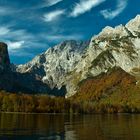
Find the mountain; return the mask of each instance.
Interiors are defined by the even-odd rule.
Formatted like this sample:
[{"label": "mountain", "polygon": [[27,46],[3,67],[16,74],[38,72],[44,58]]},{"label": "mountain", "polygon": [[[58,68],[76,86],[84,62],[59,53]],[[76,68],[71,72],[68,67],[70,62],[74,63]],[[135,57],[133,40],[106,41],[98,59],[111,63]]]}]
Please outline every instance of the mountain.
[{"label": "mountain", "polygon": [[21,73],[24,74],[26,73],[31,74],[39,80],[48,85],[52,90],[55,88],[61,89],[62,87],[67,85],[67,76],[72,74],[69,73],[71,72],[75,69],[78,64],[82,59],[82,56],[83,52],[86,52],[86,49],[89,43],[90,42],[85,42],[79,41],[79,42],[72,40],[68,41],[65,41],[59,44],[54,47],[49,49],[44,53],[41,54],[37,56],[31,61],[24,65],[21,65],[17,66],[16,71]]},{"label": "mountain", "polygon": [[[104,100],[108,98],[109,97],[113,96],[114,94],[118,95],[118,98],[122,98],[125,93],[126,95],[127,90],[131,90],[129,89],[131,88],[135,89],[137,84],[135,83],[137,82],[135,77],[129,74],[119,67],[116,67],[109,69],[108,72],[104,73],[104,72],[99,75],[95,77],[90,77],[80,82],[78,86],[79,86],[79,88],[77,92],[73,97],[74,98],[77,100],[82,101],[86,100],[87,101],[98,101],[104,99]],[[133,94],[134,96],[134,93]]]},{"label": "mountain", "polygon": [[140,84],[134,76],[129,74],[119,67],[114,67],[109,69],[106,73],[104,72],[94,77],[90,77],[86,79],[85,79],[79,83],[77,93],[73,96],[69,98],[68,98],[73,105],[73,107],[74,111],[82,113],[139,113],[140,111],[140,101],[139,103],[140,97]]},{"label": "mountain", "polygon": [[9,92],[14,92],[31,93],[46,93],[55,95],[56,92],[57,94],[56,96],[61,94],[62,95],[64,96],[65,94],[65,87],[63,87],[59,90],[54,88],[53,90],[46,84],[42,82],[41,81],[36,79],[31,73],[25,73],[23,74],[13,71],[14,69],[14,67],[10,62],[8,51],[7,45],[4,43],[0,42],[0,90],[5,90]]},{"label": "mountain", "polygon": [[32,75],[38,80],[47,85],[52,89],[57,88],[59,91],[62,87],[66,87],[66,97],[72,96],[78,91],[80,82],[90,77],[94,77],[103,73],[107,73],[109,69],[115,67],[119,67],[126,72],[135,76],[138,77],[140,70],[140,14],[133,19],[129,21],[126,25],[120,25],[114,28],[108,26],[103,29],[99,34],[92,37],[91,40],[86,42],[70,40],[71,41],[65,41],[49,49],[45,52],[37,56],[32,60],[24,65],[20,65],[15,68],[18,73]]}]

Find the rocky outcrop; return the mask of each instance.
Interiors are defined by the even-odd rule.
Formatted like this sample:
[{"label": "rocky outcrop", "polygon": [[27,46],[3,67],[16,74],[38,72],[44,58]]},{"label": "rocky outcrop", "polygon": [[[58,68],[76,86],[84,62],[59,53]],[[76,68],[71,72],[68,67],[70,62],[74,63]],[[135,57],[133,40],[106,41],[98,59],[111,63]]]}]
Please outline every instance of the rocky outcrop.
[{"label": "rocky outcrop", "polygon": [[0,72],[1,72],[9,70],[10,66],[10,61],[8,53],[7,46],[5,43],[0,42]]},{"label": "rocky outcrop", "polygon": [[1,42],[0,43],[0,89],[4,89],[9,91],[10,90],[11,90],[12,85],[13,77],[10,70],[10,61],[8,53],[7,45],[5,43]]}]

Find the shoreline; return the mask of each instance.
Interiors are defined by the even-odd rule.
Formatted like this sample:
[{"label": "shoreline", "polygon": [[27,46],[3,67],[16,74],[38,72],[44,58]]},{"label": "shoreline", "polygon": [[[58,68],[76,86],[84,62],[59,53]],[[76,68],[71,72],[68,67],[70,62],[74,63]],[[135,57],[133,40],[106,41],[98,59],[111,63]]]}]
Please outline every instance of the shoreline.
[{"label": "shoreline", "polygon": [[130,113],[126,112],[125,114],[125,112],[119,113],[41,113],[27,112],[0,112],[0,114],[21,114],[25,115],[23,114],[32,115],[40,115],[38,114],[43,115],[140,115],[140,113]]}]

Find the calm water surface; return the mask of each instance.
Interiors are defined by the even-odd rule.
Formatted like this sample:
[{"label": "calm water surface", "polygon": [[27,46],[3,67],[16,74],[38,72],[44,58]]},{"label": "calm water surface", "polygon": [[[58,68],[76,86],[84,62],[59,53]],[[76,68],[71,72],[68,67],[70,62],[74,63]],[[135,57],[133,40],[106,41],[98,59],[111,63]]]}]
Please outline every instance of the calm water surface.
[{"label": "calm water surface", "polygon": [[6,114],[2,113],[1,115],[0,113],[0,140],[140,140],[140,115],[132,115],[128,114],[118,115],[72,115],[74,116],[66,115],[59,115],[37,114]]}]

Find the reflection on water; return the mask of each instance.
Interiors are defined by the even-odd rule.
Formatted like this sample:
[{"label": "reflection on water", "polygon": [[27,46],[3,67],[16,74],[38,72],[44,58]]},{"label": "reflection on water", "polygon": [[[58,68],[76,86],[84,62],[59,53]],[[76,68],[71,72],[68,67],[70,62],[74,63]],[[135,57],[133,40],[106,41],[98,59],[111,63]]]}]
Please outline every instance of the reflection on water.
[{"label": "reflection on water", "polygon": [[115,140],[140,140],[140,115],[132,115],[128,114],[118,115],[76,115],[72,116],[66,115],[59,115],[37,114],[6,114],[2,113],[1,115],[0,113],[0,140],[55,140]]}]

